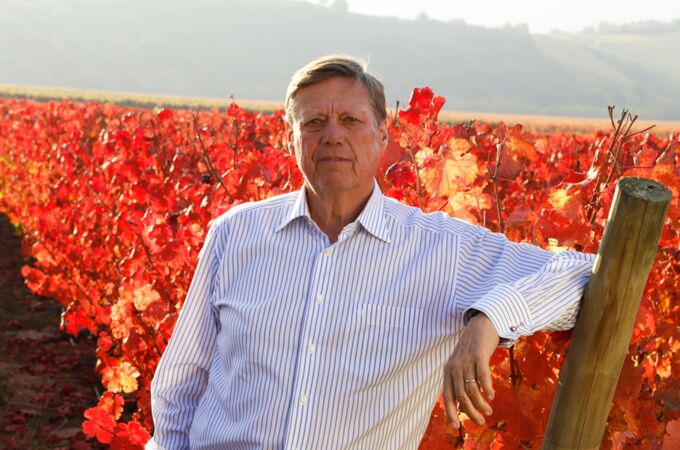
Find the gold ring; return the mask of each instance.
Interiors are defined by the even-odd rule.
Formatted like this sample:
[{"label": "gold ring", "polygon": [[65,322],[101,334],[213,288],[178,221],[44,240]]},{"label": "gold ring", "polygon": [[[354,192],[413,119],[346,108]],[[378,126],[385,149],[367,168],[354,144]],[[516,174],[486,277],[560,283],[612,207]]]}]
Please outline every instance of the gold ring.
[{"label": "gold ring", "polygon": [[475,379],[468,379],[464,380],[465,385],[466,384],[471,383],[477,383],[477,380]]}]

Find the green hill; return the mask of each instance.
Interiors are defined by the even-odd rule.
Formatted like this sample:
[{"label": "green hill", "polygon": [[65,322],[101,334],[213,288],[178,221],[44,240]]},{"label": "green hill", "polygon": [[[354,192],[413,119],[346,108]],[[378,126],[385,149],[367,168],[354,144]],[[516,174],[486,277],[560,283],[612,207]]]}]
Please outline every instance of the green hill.
[{"label": "green hill", "polygon": [[384,80],[390,104],[407,101],[412,87],[428,85],[448,100],[447,108],[457,110],[605,117],[607,105],[632,108],[644,118],[680,120],[680,61],[672,56],[680,38],[680,22],[622,27],[601,26],[598,30],[575,34],[530,35],[524,26],[493,29],[468,25],[460,21],[444,23],[422,17],[413,21],[351,14],[341,9],[281,0],[165,0],[121,0],[110,2],[93,0],[35,1],[0,0],[0,83],[193,96],[281,101],[291,72],[314,57],[329,53],[346,53],[369,59],[369,67]]}]

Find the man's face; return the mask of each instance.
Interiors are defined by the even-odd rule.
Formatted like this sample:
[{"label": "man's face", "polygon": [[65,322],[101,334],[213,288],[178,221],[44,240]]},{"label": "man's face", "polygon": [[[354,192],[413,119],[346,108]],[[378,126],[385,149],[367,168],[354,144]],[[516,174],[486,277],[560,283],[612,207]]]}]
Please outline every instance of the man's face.
[{"label": "man's face", "polygon": [[298,165],[304,176],[306,184],[317,194],[346,192],[364,195],[372,190],[374,175],[377,169],[380,155],[388,143],[387,130],[384,122],[377,124],[367,89],[358,81],[342,77],[334,77],[305,87],[300,89],[296,96],[292,123],[287,130],[289,150],[295,153]]}]

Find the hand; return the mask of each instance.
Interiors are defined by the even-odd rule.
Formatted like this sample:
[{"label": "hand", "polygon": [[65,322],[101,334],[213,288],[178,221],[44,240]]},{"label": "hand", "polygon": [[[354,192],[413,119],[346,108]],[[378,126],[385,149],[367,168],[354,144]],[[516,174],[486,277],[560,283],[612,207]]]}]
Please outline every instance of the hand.
[{"label": "hand", "polygon": [[482,413],[488,416],[493,412],[487,400],[493,400],[494,396],[489,365],[490,358],[499,343],[500,339],[495,327],[488,317],[480,312],[471,318],[462,333],[458,343],[444,367],[443,396],[446,413],[450,423],[457,430],[460,426],[459,412],[464,413],[480,425],[484,423]]}]

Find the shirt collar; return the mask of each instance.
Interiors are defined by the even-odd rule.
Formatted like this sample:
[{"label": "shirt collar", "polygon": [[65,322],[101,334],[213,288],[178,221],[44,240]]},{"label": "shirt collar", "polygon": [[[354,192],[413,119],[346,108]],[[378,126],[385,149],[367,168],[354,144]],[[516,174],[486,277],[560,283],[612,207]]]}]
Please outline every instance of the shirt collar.
[{"label": "shirt collar", "polygon": [[[371,234],[387,243],[391,242],[390,241],[389,233],[386,226],[384,208],[384,197],[376,180],[374,178],[374,187],[371,195],[362,211],[359,215],[356,220],[363,228]],[[308,205],[306,199],[306,189],[303,185],[294,202],[277,226],[275,230],[277,232],[281,230],[294,220],[300,217],[305,217],[311,221]]]},{"label": "shirt collar", "polygon": [[306,190],[305,185],[299,190],[294,203],[290,206],[282,220],[278,224],[275,230],[277,232],[286,227],[291,222],[300,217],[305,217],[312,221],[309,211],[306,199]]}]

